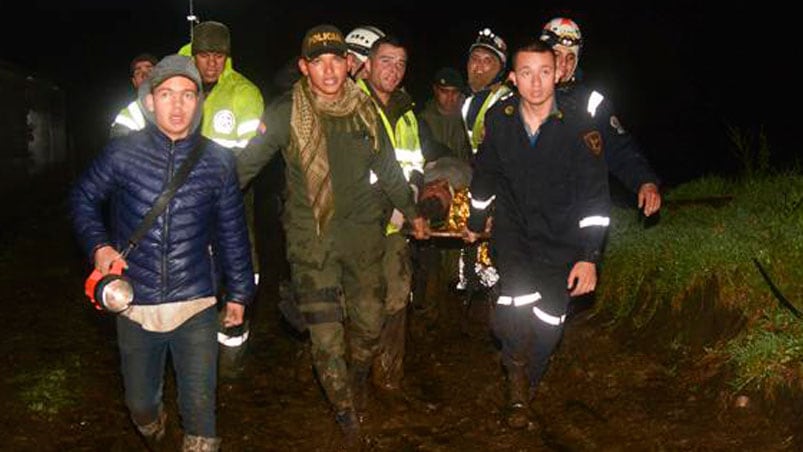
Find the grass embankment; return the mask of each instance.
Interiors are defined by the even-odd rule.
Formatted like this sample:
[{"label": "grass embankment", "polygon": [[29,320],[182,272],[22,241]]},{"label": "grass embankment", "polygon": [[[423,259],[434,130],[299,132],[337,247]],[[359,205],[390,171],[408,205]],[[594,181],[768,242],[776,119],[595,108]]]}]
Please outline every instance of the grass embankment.
[{"label": "grass embankment", "polygon": [[641,333],[663,334],[661,346],[668,350],[694,346],[717,362],[727,362],[729,379],[734,391],[747,390],[761,392],[771,397],[786,389],[803,387],[803,319],[798,319],[775,298],[752,260],[758,260],[784,295],[803,311],[803,177],[797,173],[734,182],[719,178],[704,178],[673,189],[666,198],[659,223],[647,229],[632,210],[615,209],[597,296],[596,311],[616,324]]}]

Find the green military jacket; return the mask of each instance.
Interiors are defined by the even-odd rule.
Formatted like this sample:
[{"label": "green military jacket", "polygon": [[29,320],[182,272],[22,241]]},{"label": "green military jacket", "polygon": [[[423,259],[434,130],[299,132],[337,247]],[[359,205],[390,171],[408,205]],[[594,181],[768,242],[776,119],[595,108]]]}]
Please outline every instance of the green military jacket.
[{"label": "green military jacket", "polygon": [[287,196],[283,218],[288,244],[288,256],[291,261],[300,259],[312,264],[321,263],[333,241],[354,241],[355,250],[372,248],[375,239],[380,246],[384,224],[381,194],[369,183],[369,172],[376,174],[381,189],[396,207],[410,220],[416,216],[412,193],[395,158],[392,145],[379,125],[381,149],[374,149],[374,140],[364,128],[355,129],[355,124],[363,124],[351,116],[337,117],[322,115],[320,119],[325,133],[334,200],[334,214],[326,228],[318,236],[312,208],[307,199],[306,179],[297,156],[288,154],[292,100],[290,92],[268,105],[263,116],[265,132],[254,138],[237,158],[238,174],[241,186],[246,186],[278,151],[282,151],[286,164]]}]

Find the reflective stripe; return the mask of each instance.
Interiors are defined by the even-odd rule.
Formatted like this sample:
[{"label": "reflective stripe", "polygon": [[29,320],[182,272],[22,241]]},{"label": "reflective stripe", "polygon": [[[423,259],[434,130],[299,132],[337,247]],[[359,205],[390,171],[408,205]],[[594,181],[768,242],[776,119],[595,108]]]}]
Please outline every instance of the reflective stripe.
[{"label": "reflective stripe", "polygon": [[396,160],[402,165],[406,164],[414,166],[418,169],[422,170],[423,168],[424,159],[420,149],[413,149],[395,148],[395,154]]},{"label": "reflective stripe", "polygon": [[609,226],[610,222],[610,218],[602,216],[590,216],[584,218],[580,220],[579,225],[580,228],[585,228],[591,226],[601,226],[605,227]]},{"label": "reflective stripe", "polygon": [[376,184],[374,183],[378,182],[378,178],[376,174],[372,171],[370,171],[369,174],[369,181],[371,185]]},{"label": "reflective stripe", "polygon": [[131,130],[139,130],[141,129],[132,118],[125,116],[122,113],[117,115],[115,119],[114,124],[119,124]]},{"label": "reflective stripe", "polygon": [[237,127],[237,136],[241,136],[246,134],[255,132],[258,129],[260,121],[259,119],[255,119],[246,121]]},{"label": "reflective stripe", "polygon": [[255,285],[258,285],[259,283],[259,273],[254,273],[254,281]]},{"label": "reflective stripe", "polygon": [[144,116],[141,110],[137,101],[133,101],[128,105],[127,109],[132,118],[138,126],[138,130],[144,128],[146,124]]},{"label": "reflective stripe", "polygon": [[484,201],[479,200],[475,199],[472,198],[470,193],[469,192],[469,197],[471,201],[471,207],[472,207],[479,210],[485,210],[495,199],[495,195],[493,195],[488,199]]},{"label": "reflective stripe", "polygon": [[593,91],[590,96],[588,100],[587,110],[593,118],[595,116],[596,110],[601,103],[604,99],[604,96],[597,92],[598,91]]},{"label": "reflective stripe", "polygon": [[249,331],[245,331],[242,335],[236,336],[228,336],[221,332],[217,332],[217,341],[222,345],[229,347],[236,347],[240,346],[245,343],[248,339],[249,335]]},{"label": "reflective stripe", "polygon": [[233,140],[218,138],[213,138],[212,140],[224,147],[229,148],[245,148],[248,143],[248,139],[237,140]]},{"label": "reflective stripe", "polygon": [[137,101],[133,101],[127,108],[131,116],[134,120],[141,128],[145,128],[145,119]]},{"label": "reflective stripe", "polygon": [[462,107],[461,108],[461,115],[463,119],[466,129],[468,136],[470,144],[471,140],[473,131],[467,124],[467,117],[471,102],[473,96],[470,96],[465,99]]},{"label": "reflective stripe", "polygon": [[551,315],[545,312],[534,306],[532,309],[533,312],[537,318],[546,323],[555,326],[560,326],[565,320],[566,316],[565,314],[559,317]]},{"label": "reflective stripe", "polygon": [[509,306],[512,304],[515,307],[528,305],[534,303],[542,298],[539,292],[532,293],[515,297],[505,296],[500,296],[497,301],[497,305],[498,304]]}]

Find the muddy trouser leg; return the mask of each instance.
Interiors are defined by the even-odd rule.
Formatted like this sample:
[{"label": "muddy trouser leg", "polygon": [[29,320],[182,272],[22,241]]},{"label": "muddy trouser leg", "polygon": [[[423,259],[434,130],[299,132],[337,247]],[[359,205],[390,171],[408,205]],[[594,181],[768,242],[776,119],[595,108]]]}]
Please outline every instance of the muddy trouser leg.
[{"label": "muddy trouser leg", "polygon": [[313,366],[329,401],[338,412],[353,409],[352,395],[348,377],[348,369],[345,356],[346,352],[346,342],[344,326],[345,313],[341,279],[342,269],[336,258],[329,256],[320,265],[308,265],[297,262],[291,262],[291,270],[293,286],[299,310],[303,315],[310,332],[310,343]]},{"label": "muddy trouser leg", "polygon": [[384,304],[385,312],[387,316],[380,335],[378,349],[372,365],[372,371],[373,383],[376,387],[388,390],[399,389],[403,375],[403,368],[405,352],[405,339],[407,308],[410,297],[412,274],[412,267],[410,247],[405,237],[400,234],[393,234],[385,238],[385,252],[382,263],[382,269],[387,287]]},{"label": "muddy trouser leg", "polygon": [[562,337],[566,315],[570,298],[566,290],[567,270],[562,268],[548,267],[536,267],[539,291],[543,297],[530,307],[532,327],[534,334],[534,340],[529,352],[528,367],[528,376],[530,381],[531,391],[534,391],[548,368],[550,358]]},{"label": "muddy trouser leg", "polygon": [[116,321],[118,346],[120,354],[120,362],[125,392],[125,400],[134,424],[151,447],[164,436],[165,416],[162,402],[164,373],[170,333],[156,333],[146,331],[138,324],[122,316],[117,316]]},{"label": "muddy trouser leg", "polygon": [[217,376],[216,368],[218,349],[216,342],[217,316],[213,306],[192,317],[174,331],[174,336],[170,343],[170,350],[176,377],[179,411],[185,436],[195,436],[208,439],[204,444],[216,439],[216,398]]},{"label": "muddy trouser leg", "polygon": [[511,403],[523,403],[527,397],[525,366],[527,362],[528,351],[533,341],[531,306],[518,306],[497,304],[493,311],[492,324],[494,334],[499,340],[502,346],[502,363],[506,371],[510,394]]},{"label": "muddy trouser leg", "polygon": [[[360,404],[359,409],[363,409],[367,398],[367,377],[378,351],[380,337],[386,317],[387,306],[383,303],[386,291],[386,283],[382,268],[383,244],[385,239],[379,236],[374,246],[369,247],[361,253],[344,257],[344,270],[343,279],[348,321],[348,333],[350,344],[350,365],[352,366],[354,378],[353,382],[357,400]],[[400,312],[404,312],[403,306]]]},{"label": "muddy trouser leg", "polygon": [[438,313],[439,286],[442,280],[441,275],[442,271],[441,264],[442,250],[430,244],[420,244],[415,251],[415,256],[413,268],[413,295],[412,302],[414,315],[429,326],[433,326],[437,319]]}]

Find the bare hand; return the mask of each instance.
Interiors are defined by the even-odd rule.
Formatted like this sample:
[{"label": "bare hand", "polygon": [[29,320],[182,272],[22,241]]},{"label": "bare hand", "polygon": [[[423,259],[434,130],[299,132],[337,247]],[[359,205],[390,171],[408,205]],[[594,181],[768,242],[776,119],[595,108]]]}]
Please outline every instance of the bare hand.
[{"label": "bare hand", "polygon": [[478,239],[479,238],[479,234],[474,232],[470,230],[466,227],[465,226],[462,232],[462,237],[465,243],[471,244],[475,243]]},{"label": "bare hand", "polygon": [[95,268],[100,271],[102,275],[107,275],[111,268],[113,262],[120,259],[123,263],[124,268],[128,268],[127,264],[122,256],[111,246],[107,245],[97,249],[94,255],[94,260]]},{"label": "bare hand", "polygon": [[231,301],[226,303],[226,312],[223,321],[223,326],[227,328],[241,325],[244,321],[244,317],[245,305]]},{"label": "bare hand", "polygon": [[648,217],[657,212],[661,206],[661,196],[656,184],[652,183],[645,183],[639,188],[638,197],[638,205],[639,209],[643,209],[644,215]]},{"label": "bare hand", "polygon": [[491,232],[493,223],[493,217],[488,217],[486,220],[484,232],[482,234],[474,232],[470,230],[465,225],[462,234],[463,240],[467,243],[472,244],[481,238],[481,235],[489,236]]},{"label": "bare hand", "polygon": [[582,261],[578,261],[573,267],[567,279],[567,289],[571,291],[570,296],[574,297],[586,294],[595,290],[597,280],[596,267],[594,263]]},{"label": "bare hand", "polygon": [[424,217],[418,216],[413,219],[411,223],[412,228],[412,232],[415,239],[420,240],[429,239],[431,230],[430,232],[429,222]]}]

